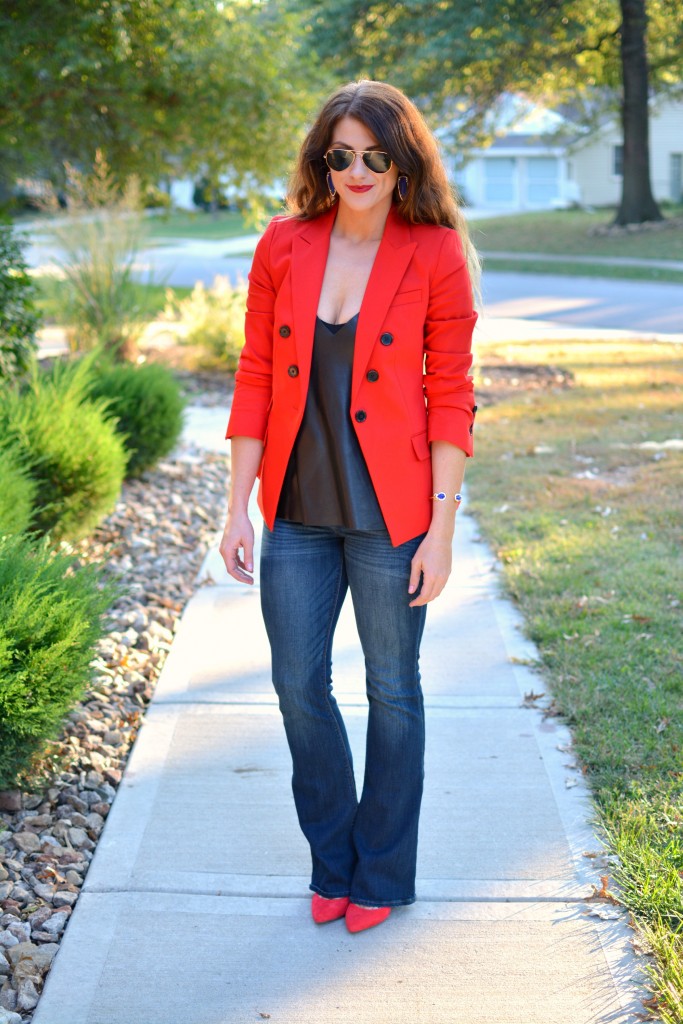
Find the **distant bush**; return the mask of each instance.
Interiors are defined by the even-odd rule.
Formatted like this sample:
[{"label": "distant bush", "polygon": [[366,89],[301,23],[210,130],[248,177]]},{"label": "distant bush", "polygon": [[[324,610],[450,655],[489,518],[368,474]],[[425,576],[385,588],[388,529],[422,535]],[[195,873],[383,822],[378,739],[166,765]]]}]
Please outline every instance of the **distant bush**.
[{"label": "distant bush", "polygon": [[145,185],[142,195],[142,202],[145,209],[162,209],[170,212],[172,204],[170,195],[157,186],[152,184]]},{"label": "distant bush", "polygon": [[42,533],[52,532],[55,539],[75,539],[88,533],[112,510],[119,494],[127,462],[123,444],[102,402],[92,401],[88,395],[91,362],[83,360],[78,367],[57,364],[49,374],[34,367],[29,383],[23,388],[5,385],[0,396],[0,437],[9,440],[19,451],[21,458],[36,486],[35,503],[30,526]]},{"label": "distant bush", "polygon": [[0,538],[8,534],[18,534],[26,530],[30,523],[37,487],[22,462],[19,450],[16,446],[0,447]]},{"label": "distant bush", "polygon": [[173,449],[182,431],[184,401],[177,383],[169,370],[160,364],[133,365],[119,364],[96,369],[89,385],[89,393],[93,398],[106,400],[108,412],[114,416],[128,456],[127,476],[138,476]]},{"label": "distant bush", "polygon": [[56,736],[62,719],[87,688],[91,677],[90,663],[94,655],[93,646],[103,633],[100,617],[114,598],[113,588],[98,583],[98,571],[93,565],[73,570],[71,558],[50,552],[46,542],[34,543],[23,536],[0,538],[0,789],[11,788],[46,741]]},{"label": "distant bush", "polygon": [[13,235],[11,225],[0,223],[0,379],[10,379],[25,373],[36,351],[34,334],[40,321],[35,305],[35,289],[23,255],[23,242]]},{"label": "distant bush", "polygon": [[235,371],[244,343],[244,331],[247,288],[243,282],[234,287],[226,276],[216,276],[210,290],[199,281],[188,298],[179,300],[169,291],[165,313],[168,318],[178,320],[183,328],[183,340],[190,344],[201,346],[209,355],[212,362],[223,366],[231,371]]}]

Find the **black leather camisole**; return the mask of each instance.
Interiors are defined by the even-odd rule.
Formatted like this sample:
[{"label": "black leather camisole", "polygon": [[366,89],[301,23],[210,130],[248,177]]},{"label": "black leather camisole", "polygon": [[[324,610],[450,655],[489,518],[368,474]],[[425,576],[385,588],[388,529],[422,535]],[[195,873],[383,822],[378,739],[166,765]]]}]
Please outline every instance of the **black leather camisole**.
[{"label": "black leather camisole", "polygon": [[338,526],[361,530],[378,530],[386,527],[363,455],[350,418],[350,408],[353,358],[358,313],[345,324],[327,324],[317,317],[315,330],[310,379],[304,416],[289,460],[276,515],[286,520],[313,526]]}]

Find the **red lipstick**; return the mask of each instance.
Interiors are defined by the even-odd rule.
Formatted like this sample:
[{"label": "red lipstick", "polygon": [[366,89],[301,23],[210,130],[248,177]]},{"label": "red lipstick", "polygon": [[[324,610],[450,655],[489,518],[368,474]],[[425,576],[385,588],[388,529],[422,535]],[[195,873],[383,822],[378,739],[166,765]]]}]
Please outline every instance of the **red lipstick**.
[{"label": "red lipstick", "polygon": [[347,186],[352,192],[363,193],[369,191],[373,187],[372,185],[360,186],[353,186],[349,185]]}]

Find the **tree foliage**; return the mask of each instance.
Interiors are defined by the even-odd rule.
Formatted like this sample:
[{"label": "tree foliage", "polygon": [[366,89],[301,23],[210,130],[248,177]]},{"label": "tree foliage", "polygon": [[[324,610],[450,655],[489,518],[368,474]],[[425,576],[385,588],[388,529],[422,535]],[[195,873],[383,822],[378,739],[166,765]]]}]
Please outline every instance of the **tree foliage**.
[{"label": "tree foliage", "polygon": [[[308,44],[340,79],[367,77],[387,80],[407,91],[434,120],[457,124],[458,144],[482,143],[491,129],[485,117],[503,91],[521,91],[535,98],[571,103],[573,114],[585,123],[596,122],[610,107],[615,113],[621,104],[623,87],[622,50],[623,25],[632,15],[628,0],[486,0],[440,0],[435,5],[427,0],[376,0],[369,4],[354,0],[291,0],[297,9],[305,9],[310,23]],[[683,25],[679,0],[647,0],[647,54],[650,87],[659,93],[681,90],[683,75]]]},{"label": "tree foliage", "polygon": [[11,225],[0,223],[0,380],[10,379],[21,375],[26,372],[34,356],[36,350],[34,335],[39,323],[39,317],[34,304],[35,290],[32,279],[29,275],[23,250],[24,240],[13,233]]},{"label": "tree foliage", "polygon": [[[472,0],[468,4],[447,0],[432,5],[428,0],[377,0],[369,5],[355,0],[292,0],[297,7],[305,9],[310,23],[308,43],[342,80],[358,77],[385,79],[400,86],[434,114],[452,114],[454,97],[472,126],[504,90],[521,90],[531,95],[575,102],[578,97],[586,100],[586,111],[594,106],[596,88],[605,89],[615,107],[621,88],[620,43],[621,10],[618,0],[498,0]],[[648,0],[648,47],[652,87],[658,90],[680,87],[683,70],[683,30],[679,0]]]},{"label": "tree foliage", "polygon": [[158,181],[162,174],[231,168],[236,180],[245,179],[257,185],[280,175],[292,155],[317,82],[312,55],[303,55],[296,43],[298,17],[273,3],[232,2],[215,4],[204,0],[145,0],[145,4],[115,0],[5,0],[0,9],[0,174],[6,183],[23,174],[41,174],[53,179],[66,160],[84,169],[91,166],[98,147],[119,175],[138,173],[144,181]]}]

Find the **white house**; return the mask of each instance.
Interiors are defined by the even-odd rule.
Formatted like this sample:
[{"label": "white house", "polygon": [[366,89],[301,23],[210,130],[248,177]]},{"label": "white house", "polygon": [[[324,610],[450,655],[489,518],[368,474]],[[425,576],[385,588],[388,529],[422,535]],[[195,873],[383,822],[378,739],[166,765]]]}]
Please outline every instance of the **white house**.
[{"label": "white house", "polygon": [[[620,202],[623,148],[621,126],[615,118],[602,126],[600,130],[575,141],[569,151],[569,175],[578,185],[582,203],[593,206],[614,205]],[[683,198],[683,101],[666,100],[652,103],[650,115],[650,166],[653,195],[656,200],[681,202]]]},{"label": "white house", "polygon": [[[590,132],[560,114],[518,96],[503,98],[495,113],[495,137],[488,147],[471,151],[450,161],[450,171],[466,200],[472,206],[502,211],[543,209],[565,207],[577,202],[589,206],[614,205],[619,201],[621,189],[621,161],[623,150],[620,124],[615,117]],[[669,99],[652,103],[650,123],[650,148],[653,193],[658,201],[683,199],[682,164],[683,142],[683,100]]]}]

